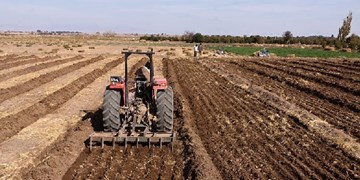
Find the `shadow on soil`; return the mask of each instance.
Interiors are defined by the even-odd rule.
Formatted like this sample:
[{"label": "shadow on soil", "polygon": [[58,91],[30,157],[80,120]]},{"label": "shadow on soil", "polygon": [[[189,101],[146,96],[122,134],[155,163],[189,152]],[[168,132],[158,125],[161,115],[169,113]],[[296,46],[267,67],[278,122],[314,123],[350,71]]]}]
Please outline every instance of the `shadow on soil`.
[{"label": "shadow on soil", "polygon": [[[98,110],[94,111],[84,111],[86,114],[82,117],[82,121],[86,121],[89,120],[93,129],[94,132],[102,131],[104,130],[103,123],[103,119],[102,110],[100,107]],[[84,144],[87,148],[89,146],[90,140],[88,137],[84,142]]]},{"label": "shadow on soil", "polygon": [[98,109],[97,111],[93,112],[94,111],[89,112],[85,112],[87,113],[83,116],[82,120],[84,121],[88,119],[90,119],[90,121],[94,131],[102,131],[104,130],[103,123],[102,119],[103,119],[102,113],[102,109]]}]

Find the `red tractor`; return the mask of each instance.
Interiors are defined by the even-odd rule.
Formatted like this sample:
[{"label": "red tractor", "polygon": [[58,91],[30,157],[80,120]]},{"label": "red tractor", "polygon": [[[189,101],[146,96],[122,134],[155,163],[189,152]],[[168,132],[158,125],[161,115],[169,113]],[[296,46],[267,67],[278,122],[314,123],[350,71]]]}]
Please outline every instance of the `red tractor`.
[{"label": "red tractor", "polygon": [[[111,142],[114,147],[116,143],[127,145],[129,143],[134,143],[137,147],[139,143],[158,144],[161,146],[165,143],[172,143],[175,139],[175,134],[173,130],[173,92],[166,79],[162,78],[154,78],[154,74],[153,57],[154,53],[152,49],[146,52],[134,51],[123,51],[125,58],[125,77],[115,76],[110,76],[110,83],[106,88],[103,103],[103,122],[104,132],[95,132],[90,135],[90,151],[94,143],[100,143],[103,148],[105,142]],[[134,80],[130,81],[128,78],[128,57],[133,54],[140,54],[147,55],[149,60],[146,64],[136,71]],[[134,87],[130,88],[129,84],[134,84]]]}]

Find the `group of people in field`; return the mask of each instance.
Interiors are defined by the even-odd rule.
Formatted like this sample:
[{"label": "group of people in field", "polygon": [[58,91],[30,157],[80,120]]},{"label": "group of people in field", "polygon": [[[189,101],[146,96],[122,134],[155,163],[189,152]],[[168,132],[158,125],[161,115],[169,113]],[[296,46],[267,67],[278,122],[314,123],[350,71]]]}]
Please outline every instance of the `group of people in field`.
[{"label": "group of people in field", "polygon": [[201,56],[203,51],[203,47],[201,42],[200,44],[195,44],[193,48],[194,53],[194,57]]}]

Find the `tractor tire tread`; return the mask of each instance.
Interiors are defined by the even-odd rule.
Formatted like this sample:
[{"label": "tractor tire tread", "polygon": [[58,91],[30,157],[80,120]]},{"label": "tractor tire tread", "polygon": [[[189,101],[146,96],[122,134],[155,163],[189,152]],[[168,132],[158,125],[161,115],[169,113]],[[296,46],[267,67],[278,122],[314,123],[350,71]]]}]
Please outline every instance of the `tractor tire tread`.
[{"label": "tractor tire tread", "polygon": [[119,130],[121,124],[119,111],[121,99],[121,95],[120,91],[106,89],[104,96],[103,107],[103,112],[102,110],[103,117],[103,121],[104,131],[107,132],[115,132]]},{"label": "tractor tire tread", "polygon": [[156,112],[157,120],[156,127],[158,132],[172,132],[173,130],[173,91],[171,87],[168,87],[166,90],[162,91],[158,91],[157,94],[156,104],[157,114]]}]

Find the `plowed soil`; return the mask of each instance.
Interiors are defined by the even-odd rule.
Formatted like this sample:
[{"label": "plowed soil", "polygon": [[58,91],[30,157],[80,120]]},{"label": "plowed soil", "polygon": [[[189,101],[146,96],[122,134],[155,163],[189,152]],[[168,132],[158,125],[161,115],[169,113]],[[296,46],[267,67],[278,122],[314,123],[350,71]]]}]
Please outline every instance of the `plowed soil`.
[{"label": "plowed soil", "polygon": [[[11,167],[13,160],[0,159],[0,177],[30,179],[259,179],[360,179],[360,173],[360,149],[353,149],[343,146],[344,141],[354,147],[360,147],[360,60],[274,59],[248,58],[203,58],[197,59],[167,58],[165,54],[155,58],[157,76],[167,78],[174,91],[174,128],[178,136],[173,149],[168,144],[162,147],[142,145],[125,147],[117,145],[113,150],[111,146],[96,147],[90,152],[87,147],[89,133],[102,130],[101,92],[107,83],[108,74],[123,75],[124,69],[119,66],[123,61],[114,57],[101,56],[78,62],[85,56],[59,57],[61,56],[43,58],[17,55],[0,57],[0,63],[8,68],[19,67],[19,69],[9,72],[0,78],[4,82],[19,75],[34,74],[41,70],[74,61],[73,65],[49,72],[18,85],[0,90],[0,103],[19,97],[30,91],[34,91],[39,86],[50,83],[57,77],[61,77],[95,63],[103,64],[88,72],[81,72],[78,78],[55,91],[28,107],[0,119],[0,149],[5,151],[1,154],[11,153],[5,150],[13,148],[10,143],[22,137],[22,131],[27,132],[41,118],[51,114],[57,115],[59,109],[66,109],[82,96],[91,97],[77,103],[85,111],[79,118],[73,110],[55,117],[71,119],[74,125],[69,125],[66,133],[56,135],[56,140],[36,152],[36,157],[27,162],[24,154],[12,157],[22,167]],[[146,60],[136,56],[129,61],[131,78],[138,67],[144,65]],[[332,130],[345,134],[347,138],[334,141],[328,137]],[[311,126],[319,122],[323,123],[326,133]],[[314,121],[307,119],[309,116],[318,118]],[[7,173],[13,168],[15,174]],[[96,96],[88,95],[96,91]],[[38,63],[29,67],[29,63]],[[295,108],[297,112],[288,112]],[[259,92],[265,92],[260,97]]]},{"label": "plowed soil", "polygon": [[76,56],[74,57],[64,59],[60,59],[55,61],[47,62],[39,64],[34,65],[36,66],[31,66],[24,69],[20,69],[6,74],[0,77],[0,81],[1,81],[14,77],[37,71],[43,69],[48,68],[46,67],[56,66],[65,63],[70,62],[84,58],[81,56]]},{"label": "plowed soil", "polygon": [[[55,58],[59,58],[59,56],[51,56],[42,58],[38,58],[38,57],[31,55],[33,56],[28,56],[20,57],[12,59],[12,58],[5,60],[5,63],[1,64],[0,69],[1,70],[8,68],[14,67],[22,65],[35,63],[53,59]],[[7,62],[9,63],[6,63]]]}]

